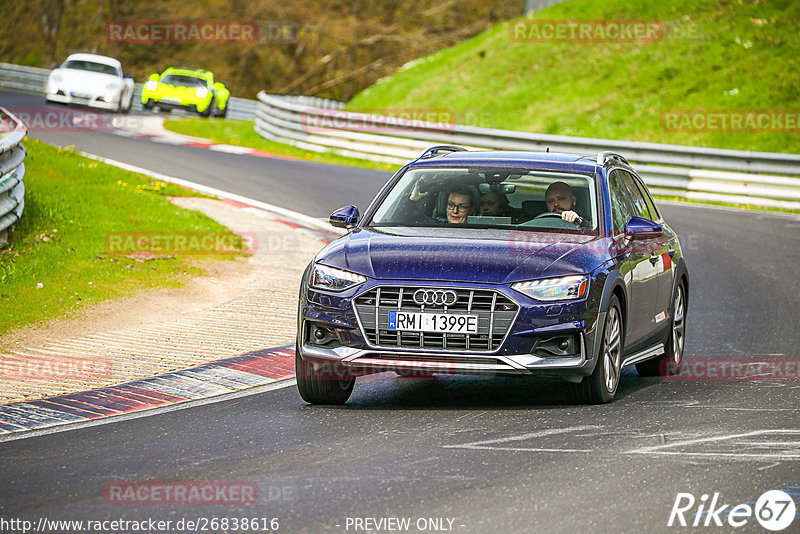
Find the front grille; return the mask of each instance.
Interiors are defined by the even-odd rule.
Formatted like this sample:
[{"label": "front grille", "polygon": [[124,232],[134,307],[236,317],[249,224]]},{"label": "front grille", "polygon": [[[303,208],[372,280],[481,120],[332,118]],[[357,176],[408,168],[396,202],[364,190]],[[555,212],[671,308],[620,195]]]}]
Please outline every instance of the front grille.
[{"label": "front grille", "polygon": [[[355,308],[367,340],[375,346],[391,348],[416,348],[436,350],[452,350],[493,351],[499,348],[514,320],[518,310],[517,304],[499,292],[491,290],[446,288],[456,291],[457,297],[455,304],[448,306],[427,307],[423,308],[414,302],[413,297],[414,292],[419,289],[433,289],[429,287],[383,286],[372,289],[355,299]],[[477,334],[455,333],[439,333],[389,330],[389,311],[420,312],[455,314],[470,314],[478,316]]]}]

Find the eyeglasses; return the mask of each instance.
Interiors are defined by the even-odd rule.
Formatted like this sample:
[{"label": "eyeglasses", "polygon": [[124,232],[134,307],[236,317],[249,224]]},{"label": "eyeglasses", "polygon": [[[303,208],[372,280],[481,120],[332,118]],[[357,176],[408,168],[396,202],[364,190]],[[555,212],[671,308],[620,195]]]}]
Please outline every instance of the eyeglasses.
[{"label": "eyeglasses", "polygon": [[473,206],[470,204],[456,204],[452,202],[448,202],[447,205],[447,209],[456,212],[461,212],[466,211],[466,210],[471,208]]}]

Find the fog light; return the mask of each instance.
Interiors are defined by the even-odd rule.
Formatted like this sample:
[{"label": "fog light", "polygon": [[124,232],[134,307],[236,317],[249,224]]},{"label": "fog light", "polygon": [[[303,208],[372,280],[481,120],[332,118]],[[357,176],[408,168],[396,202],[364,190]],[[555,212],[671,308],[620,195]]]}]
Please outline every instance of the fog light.
[{"label": "fog light", "polygon": [[314,331],[314,335],[317,340],[322,340],[326,337],[326,333],[324,329],[320,328],[316,328]]},{"label": "fog light", "polygon": [[576,357],[580,355],[580,345],[579,334],[570,334],[545,338],[541,338],[536,341],[531,351],[533,355],[544,358],[562,357]]}]

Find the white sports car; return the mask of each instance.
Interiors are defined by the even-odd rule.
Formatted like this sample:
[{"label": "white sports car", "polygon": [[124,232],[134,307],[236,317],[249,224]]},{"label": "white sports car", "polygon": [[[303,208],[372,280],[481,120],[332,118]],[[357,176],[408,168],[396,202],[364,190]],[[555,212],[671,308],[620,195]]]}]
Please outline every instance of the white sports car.
[{"label": "white sports car", "polygon": [[131,108],[134,91],[133,77],[123,74],[121,63],[114,58],[92,54],[71,54],[59,68],[54,69],[49,75],[46,94],[47,101],[68,104],[79,104],[117,112],[128,112]]}]

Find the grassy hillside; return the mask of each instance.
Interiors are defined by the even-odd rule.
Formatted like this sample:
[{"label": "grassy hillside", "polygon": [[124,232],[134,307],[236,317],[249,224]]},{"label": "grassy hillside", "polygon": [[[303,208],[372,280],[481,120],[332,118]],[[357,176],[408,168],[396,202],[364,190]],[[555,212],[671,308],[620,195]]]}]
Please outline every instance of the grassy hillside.
[{"label": "grassy hillside", "polygon": [[[512,38],[508,21],[470,40],[417,61],[359,94],[348,104],[351,109],[429,109],[454,111],[457,122],[489,127],[566,135],[794,153],[800,152],[800,125],[796,123],[800,108],[800,3],[788,0],[570,0],[536,14],[535,23],[542,30],[544,21],[654,21],[665,27],[664,35],[650,42],[602,42],[559,40],[518,42]],[[774,116],[785,117],[794,111],[794,132],[786,125],[732,132],[706,122],[704,130],[667,131],[667,126],[681,126],[664,114],[680,110],[709,111],[732,110],[775,110]]]},{"label": "grassy hillside", "polygon": [[[175,65],[208,68],[228,84],[235,96],[253,98],[259,90],[285,94],[311,94],[346,100],[413,58],[428,54],[475,36],[498,22],[522,14],[522,0],[317,0],[313,2],[288,2],[281,0],[172,0],[165,2],[118,0],[3,1],[3,22],[0,26],[0,61],[43,67],[62,61],[68,53],[83,51],[111,55],[120,59],[125,69],[142,82],[151,73]],[[239,41],[191,40],[187,42],[142,42],[113,38],[108,23],[142,24],[147,36],[149,24],[167,23],[161,34],[165,35],[170,23],[223,23],[227,21],[256,23],[259,30],[256,39]]]}]

